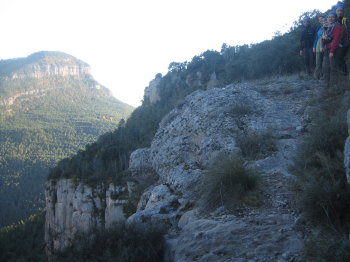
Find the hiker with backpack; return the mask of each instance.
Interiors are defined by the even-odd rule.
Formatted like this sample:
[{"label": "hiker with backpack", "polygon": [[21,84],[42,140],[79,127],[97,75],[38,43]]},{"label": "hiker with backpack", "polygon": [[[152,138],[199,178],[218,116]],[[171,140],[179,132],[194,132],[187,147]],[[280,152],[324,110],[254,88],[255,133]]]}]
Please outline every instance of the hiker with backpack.
[{"label": "hiker with backpack", "polygon": [[350,25],[348,20],[345,16],[344,18],[344,3],[340,2],[338,2],[336,6],[337,22],[343,26],[349,32],[350,29],[349,25]]},{"label": "hiker with backpack", "polygon": [[303,55],[304,59],[305,70],[306,74],[311,75],[311,68],[313,67],[314,63],[313,47],[315,31],[310,22],[310,18],[306,17],[303,20],[304,29],[301,36],[300,43],[300,55]]},{"label": "hiker with backpack", "polygon": [[345,75],[347,70],[346,68],[345,57],[346,51],[350,44],[349,38],[350,34],[350,24],[348,20],[344,15],[344,3],[340,2],[338,2],[336,6],[337,22],[342,26],[343,30],[343,36],[340,43],[338,52],[337,53],[337,57],[336,61],[338,64],[339,69],[341,70],[340,73]]},{"label": "hiker with backpack", "polygon": [[332,86],[337,83],[340,69],[339,66],[339,46],[341,42],[343,35],[343,28],[337,21],[337,16],[335,10],[328,13],[327,19],[328,27],[326,32],[322,38],[322,44],[325,49],[323,61],[323,72],[325,80],[326,86],[328,87]]},{"label": "hiker with backpack", "polygon": [[320,79],[322,75],[322,64],[323,60],[324,50],[322,43],[322,36],[324,33],[327,27],[325,26],[326,22],[325,17],[324,15],[319,15],[318,18],[318,20],[320,24],[315,36],[313,48],[313,51],[316,55],[316,65],[314,73],[314,76],[316,79]]}]

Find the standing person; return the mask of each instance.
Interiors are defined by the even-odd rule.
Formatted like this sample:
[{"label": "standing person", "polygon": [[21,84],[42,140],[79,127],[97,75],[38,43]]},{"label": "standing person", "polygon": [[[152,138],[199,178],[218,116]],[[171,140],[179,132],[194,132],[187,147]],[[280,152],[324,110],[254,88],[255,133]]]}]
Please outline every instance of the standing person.
[{"label": "standing person", "polygon": [[322,36],[325,30],[325,21],[326,23],[325,16],[323,15],[319,15],[318,18],[320,25],[316,33],[315,39],[314,42],[313,51],[316,55],[316,65],[314,73],[314,77],[317,79],[320,79],[322,75],[322,67],[323,57],[324,51],[322,43]]},{"label": "standing person", "polygon": [[301,36],[300,45],[300,55],[304,55],[305,72],[309,75],[311,75],[311,69],[314,63],[313,55],[313,51],[314,35],[315,31],[313,27],[311,26],[310,19],[306,16],[303,20],[304,29]]},{"label": "standing person", "polygon": [[336,57],[338,57],[337,52],[339,52],[339,45],[341,41],[343,34],[343,29],[341,25],[336,21],[337,17],[336,12],[330,11],[327,17],[328,27],[326,33],[322,38],[322,43],[325,48],[323,63],[323,69],[326,86],[328,87],[332,86],[337,83],[340,69],[339,70],[339,65],[336,61]]},{"label": "standing person", "polygon": [[338,2],[336,6],[337,21],[343,28],[343,36],[337,54],[337,58],[336,60],[340,69],[342,70],[341,73],[346,74],[347,69],[346,68],[345,57],[346,51],[350,44],[350,38],[349,40],[350,32],[350,24],[348,20],[344,15],[344,3],[340,2]]},{"label": "standing person", "polygon": [[339,1],[336,5],[337,22],[342,25],[344,25],[349,31],[350,29],[348,26],[349,26],[349,22],[347,18],[345,17],[344,16],[344,3],[340,2]]}]

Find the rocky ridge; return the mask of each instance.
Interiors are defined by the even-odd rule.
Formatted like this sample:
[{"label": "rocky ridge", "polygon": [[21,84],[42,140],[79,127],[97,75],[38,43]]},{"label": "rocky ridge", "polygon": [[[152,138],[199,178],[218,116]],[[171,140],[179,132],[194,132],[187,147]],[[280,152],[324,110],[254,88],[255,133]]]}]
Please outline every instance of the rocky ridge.
[{"label": "rocky ridge", "polygon": [[[297,214],[293,206],[294,197],[288,186],[293,179],[288,170],[293,158],[297,146],[310,122],[310,107],[305,103],[319,91],[317,81],[302,81],[296,77],[289,77],[270,81],[264,81],[230,85],[223,88],[215,88],[205,91],[197,91],[191,94],[176,108],[163,119],[150,147],[136,150],[130,157],[130,181],[123,190],[128,193],[123,197],[116,195],[117,201],[123,201],[127,195],[131,197],[135,188],[144,188],[135,213],[127,218],[128,223],[152,221],[165,224],[172,228],[167,237],[167,252],[165,261],[303,261],[303,235],[296,230]],[[241,151],[238,141],[240,137],[252,132],[259,133],[267,130],[272,133],[277,145],[277,151],[249,163],[260,169],[262,180],[260,190],[262,205],[258,207],[248,207],[233,213],[224,207],[210,213],[201,212],[197,201],[200,194],[202,180],[205,170],[219,159]],[[54,252],[67,246],[78,230],[87,231],[91,225],[106,225],[113,221],[124,220],[120,212],[124,202],[113,202],[118,214],[112,212],[111,220],[102,222],[91,212],[83,212],[79,206],[85,206],[79,202],[68,207],[76,195],[85,187],[84,192],[95,192],[99,190],[80,185],[74,188],[71,181],[67,180],[48,187],[46,194],[47,211],[46,224],[46,239],[50,250]],[[89,196],[90,207],[94,207],[95,197]],[[107,214],[109,209],[104,206],[98,213]],[[109,197],[98,200],[107,204]],[[66,201],[55,201],[59,196]],[[84,223],[71,223],[83,219]],[[58,240],[52,237],[59,235]],[[84,202],[85,195],[80,201]]]},{"label": "rocky ridge", "polygon": [[[6,107],[10,107],[17,101],[25,101],[44,96],[50,91],[63,88],[61,84],[54,84],[57,76],[62,82],[64,78],[73,77],[80,81],[81,80],[85,82],[87,86],[93,90],[99,90],[99,96],[112,97],[111,91],[103,87],[92,77],[90,65],[70,55],[59,52],[49,52],[43,51],[41,52],[35,53],[25,58],[21,58],[5,60],[0,60],[0,89],[3,93],[0,98],[0,106]],[[7,96],[7,86],[11,86],[15,85],[17,89],[13,94]],[[51,82],[50,84],[46,83],[44,87],[38,88],[35,86],[40,85],[40,79]],[[28,83],[28,79],[33,79],[33,84]],[[26,82],[21,82],[21,79],[26,79]]]},{"label": "rocky ridge", "polygon": [[6,60],[0,60],[0,77],[4,77],[8,79],[29,78],[27,77],[36,78],[41,78],[47,76],[79,76],[83,77],[87,75],[91,75],[91,69],[89,65],[82,61],[74,57],[64,53],[60,52],[55,52],[43,51],[32,54],[25,58],[21,58]]}]

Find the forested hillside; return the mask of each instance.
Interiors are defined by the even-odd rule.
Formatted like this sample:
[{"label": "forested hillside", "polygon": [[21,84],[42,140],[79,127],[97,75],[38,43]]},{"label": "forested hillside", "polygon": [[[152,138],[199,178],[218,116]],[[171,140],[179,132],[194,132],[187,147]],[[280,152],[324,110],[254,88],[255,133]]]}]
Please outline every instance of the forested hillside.
[{"label": "forested hillside", "polygon": [[108,89],[100,85],[92,78],[87,64],[71,56],[56,52],[40,52],[25,58],[0,61],[0,195],[0,227],[23,219],[36,212],[44,206],[44,184],[50,167],[54,166],[58,160],[72,155],[89,143],[95,141],[98,136],[116,128],[120,120],[127,118],[133,108],[112,97]]}]

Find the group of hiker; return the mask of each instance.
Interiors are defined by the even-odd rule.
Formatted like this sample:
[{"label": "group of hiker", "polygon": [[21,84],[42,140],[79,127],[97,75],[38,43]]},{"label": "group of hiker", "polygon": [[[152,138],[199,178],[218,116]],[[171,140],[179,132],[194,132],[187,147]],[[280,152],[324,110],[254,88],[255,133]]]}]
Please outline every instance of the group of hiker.
[{"label": "group of hiker", "polygon": [[318,17],[319,26],[315,27],[311,26],[310,20],[307,16],[303,20],[304,29],[301,36],[300,47],[300,53],[304,58],[305,70],[308,75],[312,75],[312,70],[315,64],[314,77],[317,79],[324,79],[327,87],[335,85],[339,80],[340,77],[346,75],[347,70],[345,60],[346,49],[350,46],[350,23],[344,16],[344,4],[338,1],[335,11],[330,11],[326,16],[321,14]]}]

